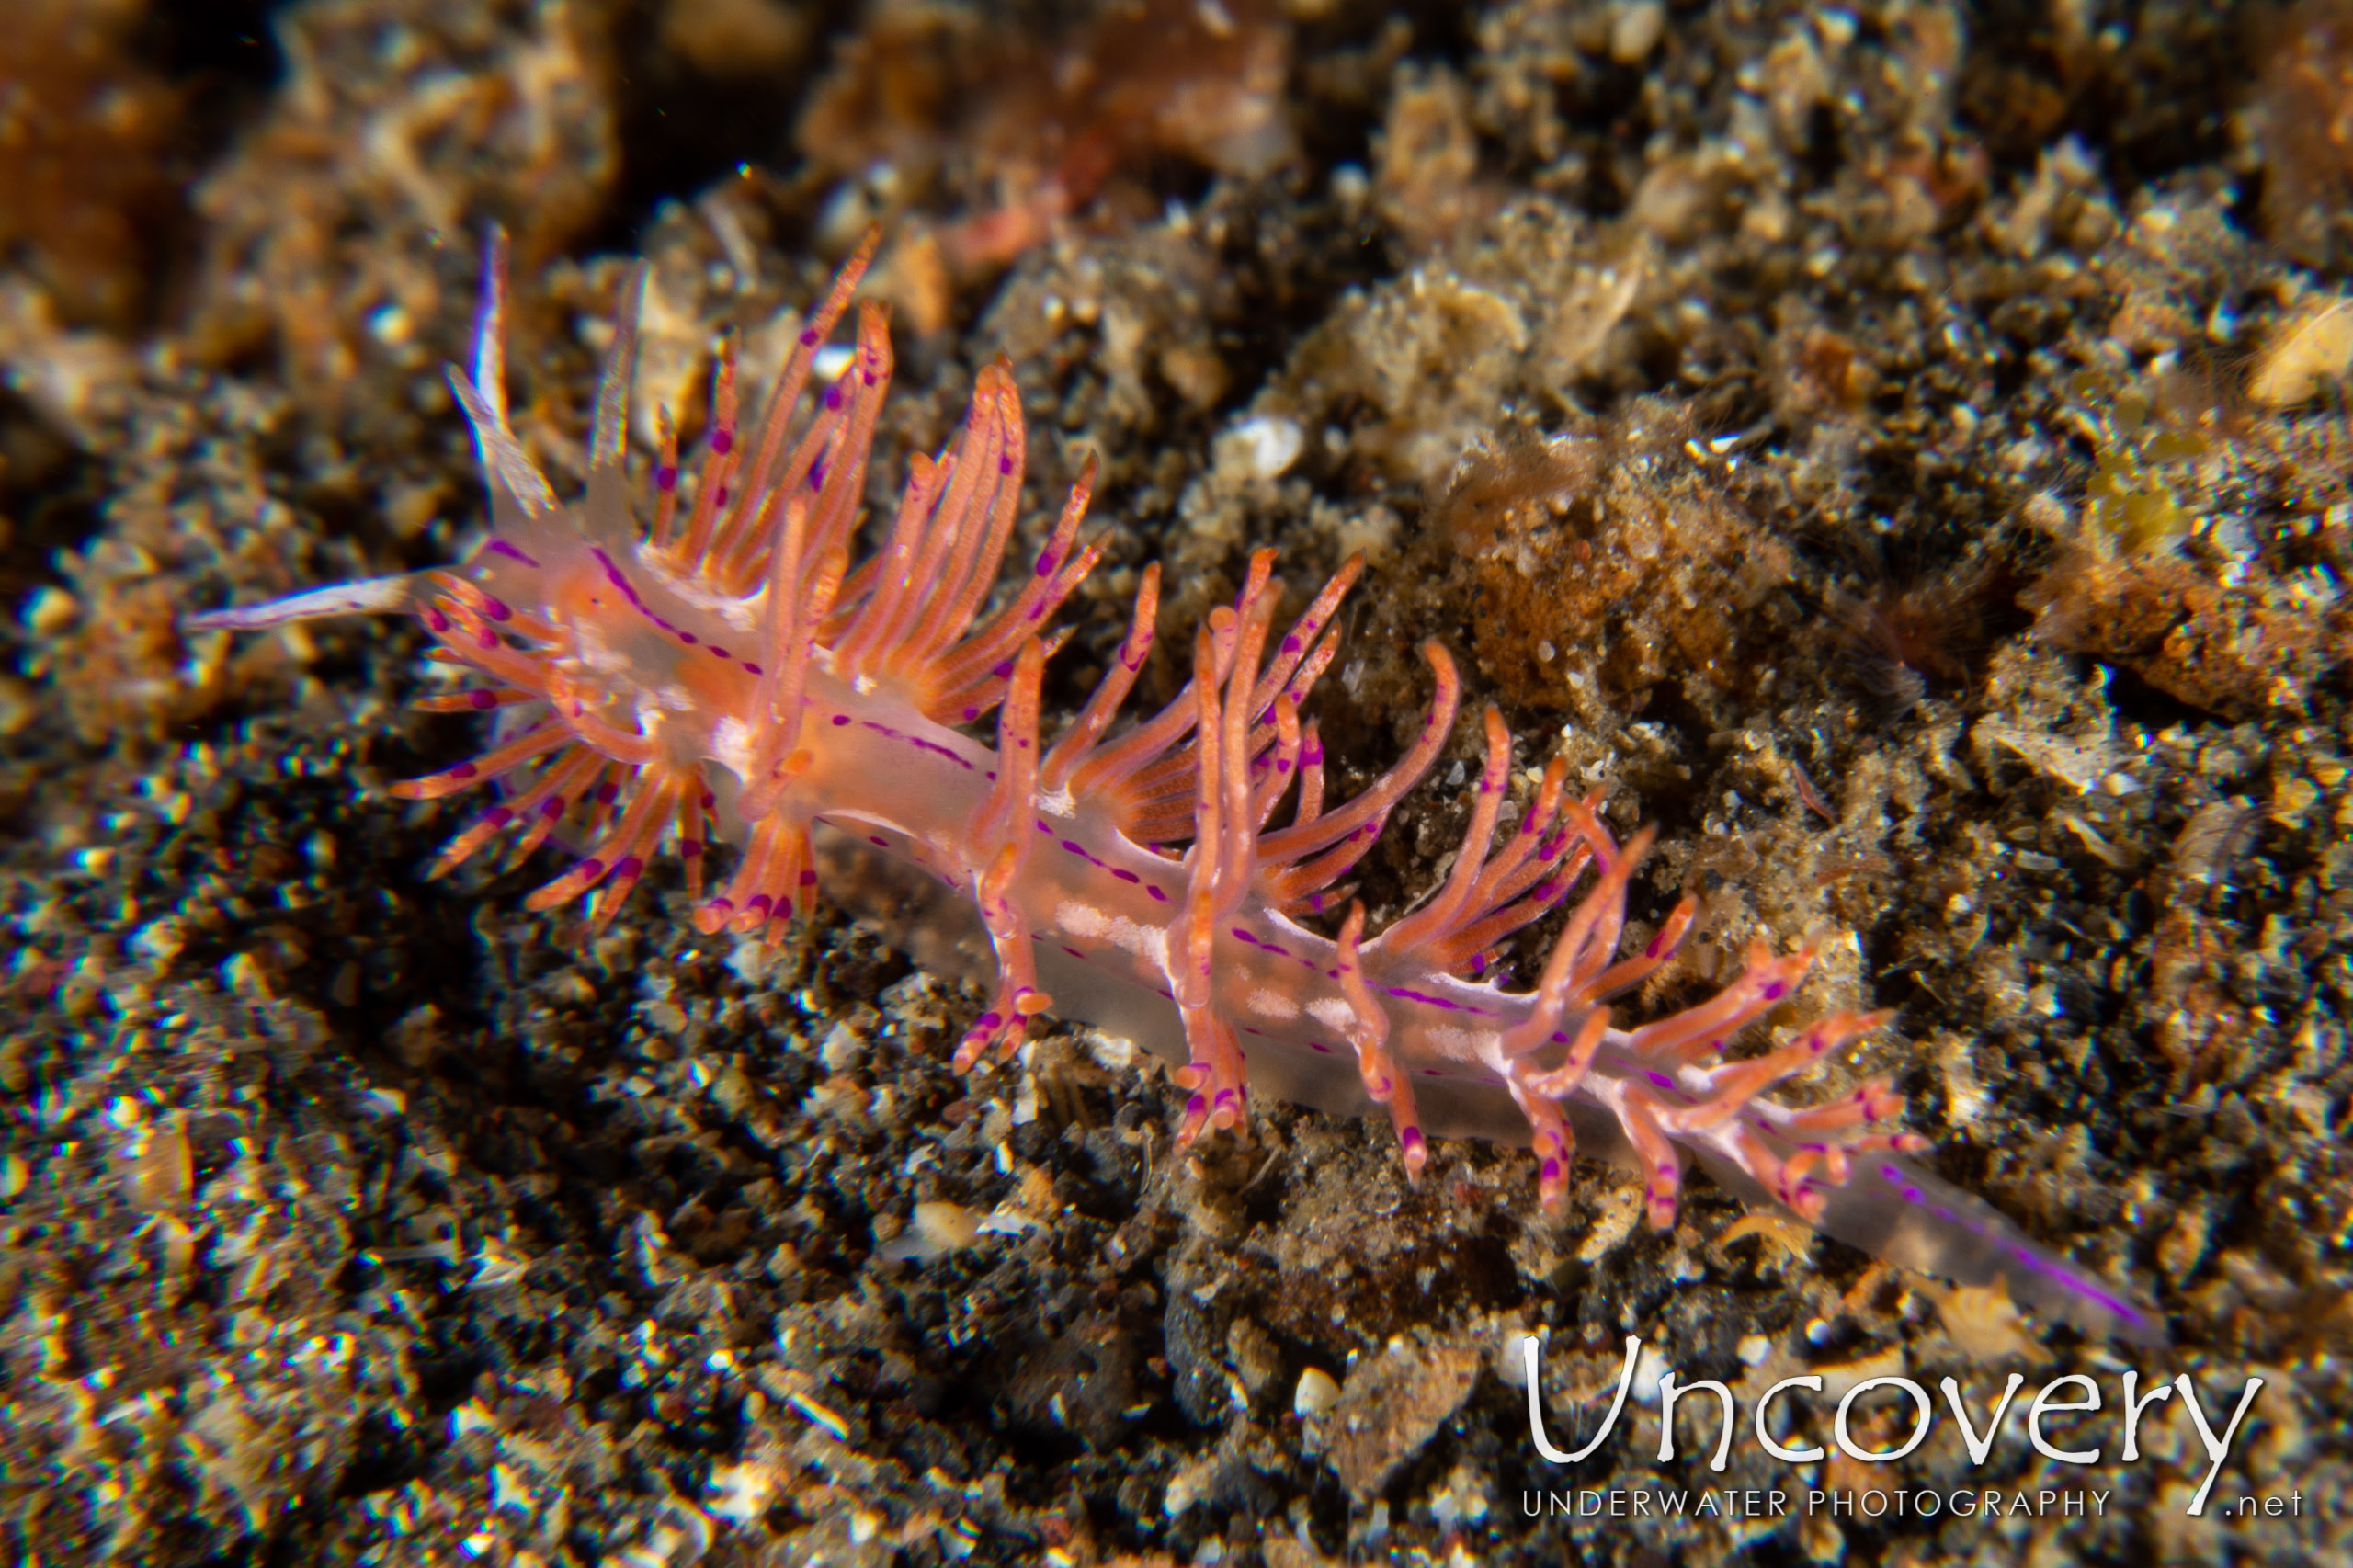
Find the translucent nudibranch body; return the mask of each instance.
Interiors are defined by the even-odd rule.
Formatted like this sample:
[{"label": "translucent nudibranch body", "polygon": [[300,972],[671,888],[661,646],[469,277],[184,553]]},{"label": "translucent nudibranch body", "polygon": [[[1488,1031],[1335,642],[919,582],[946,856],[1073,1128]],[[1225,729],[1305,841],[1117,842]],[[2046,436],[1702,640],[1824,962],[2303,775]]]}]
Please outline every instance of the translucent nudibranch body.
[{"label": "translucent nudibranch body", "polygon": [[[1056,608],[1095,562],[1077,540],[1091,466],[1016,592],[995,593],[1026,466],[1020,406],[1008,367],[983,370],[962,431],[939,457],[916,457],[883,546],[852,566],[876,416],[892,369],[882,311],[862,306],[849,367],[819,391],[812,370],[863,276],[870,238],[806,323],[756,432],[738,426],[733,353],[722,353],[697,472],[685,476],[665,423],[645,477],[650,523],[633,506],[625,431],[642,272],[624,290],[596,406],[585,496],[562,505],[506,423],[503,369],[504,244],[488,256],[472,366],[450,373],[481,449],[492,501],[491,539],[461,567],[357,583],[192,619],[194,628],[255,629],[335,613],[413,611],[477,686],[426,702],[438,710],[506,710],[489,752],[395,791],[427,800],[501,779],[503,796],[443,854],[442,871],[502,835],[529,851],[563,825],[585,855],[528,901],[542,908],[594,894],[594,919],[608,922],[656,852],[680,857],[700,928],[781,935],[810,905],[821,862],[881,857],[928,878],[933,918],[984,935],[995,989],[956,1055],[960,1070],[1016,1045],[1037,1013],[1085,1022],[1171,1059],[1189,1096],[1179,1142],[1243,1125],[1253,1092],[1339,1114],[1386,1114],[1409,1174],[1419,1175],[1432,1136],[1483,1138],[1533,1148],[1541,1203],[1561,1206],[1577,1149],[1639,1169],[1653,1224],[1672,1224],[1687,1160],[1750,1202],[1776,1206],[1899,1265],[2007,1288],[2018,1301],[2093,1330],[2154,1341],[2163,1324],[2122,1289],[2034,1244],[1988,1205],[1925,1173],[1884,1082],[1801,1109],[1763,1092],[1886,1020],[1882,1014],[1820,1016],[1761,1055],[1727,1056],[1727,1044],[1790,999],[1813,956],[1753,948],[1743,974],[1709,1001],[1635,1024],[1608,1006],[1669,961],[1695,911],[1687,900],[1640,952],[1620,956],[1629,885],[1650,834],[1620,845],[1552,764],[1513,826],[1497,835],[1512,766],[1511,737],[1492,708],[1466,840],[1440,888],[1374,937],[1351,904],[1335,939],[1302,923],[1347,902],[1338,884],[1445,746],[1457,715],[1459,684],[1442,648],[1427,647],[1436,691],[1417,740],[1388,772],[1350,801],[1325,801],[1321,743],[1301,707],[1337,650],[1333,613],[1362,567],[1354,560],[1282,630],[1269,551],[1256,557],[1239,596],[1194,631],[1191,682],[1159,713],[1121,728],[1117,719],[1156,632],[1157,569],[1145,571],[1130,631],[1090,701],[1048,744],[1038,695]],[[1506,991],[1491,978],[1497,943],[1576,895],[1532,991]],[[705,897],[709,853],[722,841],[737,851],[730,879]],[[994,746],[970,733],[994,711]]]}]

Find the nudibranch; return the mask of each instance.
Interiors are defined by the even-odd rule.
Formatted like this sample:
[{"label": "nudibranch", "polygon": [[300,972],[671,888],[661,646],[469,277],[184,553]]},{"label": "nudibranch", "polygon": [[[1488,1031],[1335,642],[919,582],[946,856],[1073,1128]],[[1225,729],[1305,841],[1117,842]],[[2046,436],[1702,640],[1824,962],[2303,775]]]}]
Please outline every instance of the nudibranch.
[{"label": "nudibranch", "polygon": [[[1170,1059],[1188,1095],[1178,1142],[1243,1125],[1252,1091],[1339,1114],[1387,1114],[1409,1176],[1425,1167],[1430,1137],[1478,1137],[1532,1147],[1540,1204],[1562,1207],[1577,1149],[1637,1168],[1653,1225],[1673,1224],[1687,1158],[1748,1202],[1774,1206],[1898,1265],[2007,1288],[2018,1301],[2094,1331],[2156,1341],[2163,1324],[2129,1291],[2033,1243],[1989,1205],[1926,1172],[1885,1081],[1802,1108],[1767,1092],[1887,1020],[1887,1013],[1831,1013],[1760,1054],[1727,1055],[1736,1034],[1779,1008],[1807,973],[1813,953],[1752,947],[1741,974],[1708,1001],[1637,1023],[1610,1004],[1670,961],[1696,911],[1687,898],[1638,953],[1620,956],[1630,883],[1652,833],[1620,843],[1553,760],[1516,824],[1496,838],[1512,763],[1511,735],[1491,706],[1467,835],[1441,886],[1376,936],[1340,885],[1449,740],[1461,687],[1445,649],[1423,648],[1436,687],[1416,740],[1360,794],[1330,801],[1310,692],[1337,653],[1335,611],[1363,567],[1354,559],[1279,630],[1271,551],[1253,557],[1238,595],[1193,631],[1190,683],[1150,718],[1118,722],[1156,633],[1158,569],[1144,570],[1126,636],[1089,699],[1049,741],[1041,729],[1040,673],[1065,636],[1051,620],[1097,559],[1078,536],[1094,472],[1083,472],[1026,577],[997,590],[1025,476],[1025,425],[1010,366],[983,369],[960,431],[938,457],[915,456],[880,551],[853,563],[877,418],[893,368],[884,310],[860,302],[845,369],[816,374],[873,252],[870,235],[807,319],[756,424],[740,425],[733,349],[722,349],[695,472],[685,475],[666,416],[650,444],[650,521],[633,505],[627,426],[644,268],[624,285],[595,399],[585,495],[563,504],[508,425],[503,358],[505,245],[491,241],[469,367],[449,372],[477,443],[491,497],[489,538],[462,565],[343,585],[191,618],[192,629],[252,630],[344,612],[412,612],[475,684],[425,707],[502,712],[488,751],[393,791],[428,801],[499,781],[499,800],[447,846],[438,872],[506,835],[528,851],[563,826],[585,853],[526,901],[539,910],[593,896],[592,920],[608,923],[659,850],[678,857],[699,930],[780,937],[811,905],[828,845],[900,863],[969,903],[993,957],[994,991],[954,1053],[959,1072],[1014,1047],[1039,1013],[1086,1023]],[[1529,992],[1496,983],[1496,945],[1583,888]],[[721,842],[736,851],[731,874],[706,895],[707,861]],[[1347,903],[1335,937],[1304,923]]]}]

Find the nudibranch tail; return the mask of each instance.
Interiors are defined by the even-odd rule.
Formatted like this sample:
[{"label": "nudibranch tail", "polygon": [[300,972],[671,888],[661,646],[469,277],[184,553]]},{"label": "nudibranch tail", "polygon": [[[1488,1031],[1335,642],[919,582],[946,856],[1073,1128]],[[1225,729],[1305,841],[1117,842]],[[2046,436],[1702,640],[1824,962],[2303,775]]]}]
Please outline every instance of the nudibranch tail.
[{"label": "nudibranch tail", "polygon": [[[435,801],[495,779],[505,794],[443,850],[438,875],[504,837],[520,857],[566,830],[587,852],[525,901],[544,909],[593,895],[592,921],[606,924],[665,848],[680,858],[698,929],[779,939],[813,907],[821,845],[845,835],[975,909],[995,973],[988,1001],[954,1051],[959,1071],[1010,1051],[1043,1011],[1127,1035],[1171,1060],[1188,1094],[1176,1142],[1246,1129],[1253,1093],[1390,1119],[1407,1176],[1427,1170],[1432,1136],[1474,1136],[1531,1146],[1540,1205],[1562,1209],[1577,1150],[1635,1165],[1652,1224],[1675,1224],[1687,1167],[1907,1266],[2007,1285],[2019,1301],[2105,1333],[2161,1338],[2162,1324],[2121,1289],[2031,1243],[1992,1209],[1918,1170],[1904,1098],[1882,1077],[1807,1108],[1772,1097],[1786,1082],[1891,1021],[1886,1012],[1825,1011],[1798,996],[1815,954],[1753,942],[1742,971],[1711,997],[1635,1023],[1613,1005],[1672,961],[1699,912],[1683,898],[1637,951],[1622,953],[1633,879],[1654,838],[1647,826],[1621,844],[1555,756],[1508,827],[1514,739],[1495,707],[1480,711],[1483,751],[1459,851],[1438,887],[1377,934],[1346,881],[1450,743],[1462,687],[1445,648],[1425,644],[1433,689],[1418,733],[1392,765],[1351,799],[1328,801],[1321,733],[1304,707],[1338,653],[1337,608],[1365,566],[1350,558],[1280,631],[1272,551],[1255,553],[1233,598],[1193,629],[1190,681],[1154,715],[1118,726],[1155,637],[1160,574],[1144,570],[1128,631],[1086,702],[1047,745],[1041,692],[1044,668],[1068,633],[1051,621],[1098,559],[1079,536],[1097,475],[1087,461],[1024,577],[1000,596],[999,569],[1019,520],[1029,451],[1018,386],[1003,359],[978,371],[968,414],[944,450],[914,458],[880,548],[854,562],[871,446],[893,367],[886,314],[856,294],[876,243],[870,234],[806,321],[757,420],[744,426],[733,339],[718,351],[709,421],[689,460],[666,414],[651,434],[650,518],[640,526],[626,477],[642,267],[625,284],[594,403],[585,497],[563,505],[509,426],[504,380],[505,242],[490,241],[471,366],[449,370],[489,483],[491,537],[462,566],[362,582],[191,618],[192,629],[256,630],[331,614],[412,611],[470,687],[425,699],[433,712],[494,712],[502,722],[482,755],[395,788],[401,799]],[[1498,947],[1582,888],[1526,992],[1496,983]],[[821,384],[822,350],[855,305],[855,347],[839,377]],[[1779,1043],[1734,1052],[1741,1033],[1780,1018]],[[1336,939],[1301,922],[1346,906]],[[738,857],[723,878],[707,863],[722,840]],[[974,729],[995,712],[993,748]]]}]

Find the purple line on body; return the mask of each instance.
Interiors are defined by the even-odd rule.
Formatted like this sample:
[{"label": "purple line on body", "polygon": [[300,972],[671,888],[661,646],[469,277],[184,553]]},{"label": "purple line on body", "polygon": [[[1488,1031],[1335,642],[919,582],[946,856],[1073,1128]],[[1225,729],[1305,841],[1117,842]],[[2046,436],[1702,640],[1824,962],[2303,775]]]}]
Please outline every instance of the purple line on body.
[{"label": "purple line on body", "polygon": [[1477,1016],[1491,1016],[1488,1009],[1403,987],[1386,987],[1382,989],[1386,994],[1449,1011],[1466,1012]]},{"label": "purple line on body", "polygon": [[[859,721],[865,727],[888,738],[905,742],[918,750],[932,753],[954,762],[968,771],[972,770],[972,764],[952,748],[915,735],[908,734],[874,721]],[[988,775],[992,780],[995,777],[993,772]]]}]

